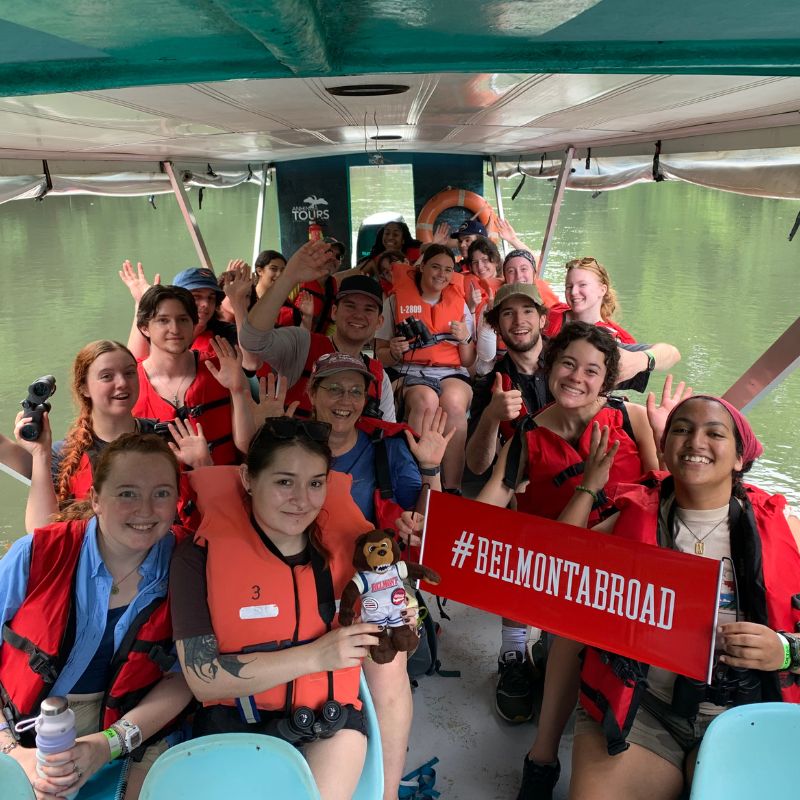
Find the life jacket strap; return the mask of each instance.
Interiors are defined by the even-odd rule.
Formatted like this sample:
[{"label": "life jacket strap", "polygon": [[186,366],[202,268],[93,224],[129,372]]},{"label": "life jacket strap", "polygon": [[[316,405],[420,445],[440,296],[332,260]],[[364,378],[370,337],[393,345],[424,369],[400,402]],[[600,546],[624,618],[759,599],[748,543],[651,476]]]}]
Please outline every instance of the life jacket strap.
[{"label": "life jacket strap", "polygon": [[49,685],[55,683],[58,673],[56,656],[47,653],[39,648],[29,639],[16,633],[8,624],[4,624],[2,631],[3,642],[25,653],[28,657],[28,662],[32,671],[40,677],[43,682]]}]

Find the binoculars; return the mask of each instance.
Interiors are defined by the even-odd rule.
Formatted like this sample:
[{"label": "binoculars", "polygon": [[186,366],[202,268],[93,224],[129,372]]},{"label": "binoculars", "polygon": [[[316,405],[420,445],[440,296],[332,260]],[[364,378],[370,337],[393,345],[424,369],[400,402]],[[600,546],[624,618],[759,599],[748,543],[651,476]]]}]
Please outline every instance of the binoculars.
[{"label": "binoculars", "polygon": [[21,427],[19,433],[20,437],[27,441],[37,441],[41,434],[42,418],[44,413],[51,411],[51,405],[46,401],[56,392],[56,378],[51,375],[45,375],[32,383],[28,388],[28,395],[21,403],[25,416],[31,417],[30,421]]},{"label": "binoculars", "polygon": [[274,721],[274,734],[292,744],[297,744],[331,737],[344,726],[349,716],[349,708],[333,700],[329,700],[323,705],[319,718],[313,710],[305,706],[298,707],[288,717]]},{"label": "binoculars", "polygon": [[423,321],[419,320],[411,315],[404,320],[396,324],[395,335],[400,336],[412,342],[411,349],[416,349],[430,346],[436,343],[436,338],[429,330]]},{"label": "binoculars", "polygon": [[760,678],[753,670],[717,663],[712,672],[712,680],[710,684],[680,675],[676,678],[673,691],[672,710],[686,718],[696,718],[700,702],[708,702],[720,706],[736,706],[759,702],[762,698],[762,690]]}]

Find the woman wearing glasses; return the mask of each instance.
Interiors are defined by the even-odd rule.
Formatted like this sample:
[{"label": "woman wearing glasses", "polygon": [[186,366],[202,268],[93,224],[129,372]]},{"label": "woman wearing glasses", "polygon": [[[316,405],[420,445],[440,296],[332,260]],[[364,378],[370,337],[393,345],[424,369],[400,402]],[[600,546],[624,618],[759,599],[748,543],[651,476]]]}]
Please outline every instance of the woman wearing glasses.
[{"label": "woman wearing glasses", "polygon": [[352,503],[323,509],[329,490],[333,497],[343,492],[337,475],[329,473],[331,454],[328,444],[329,424],[278,417],[267,419],[253,441],[242,467],[199,469],[190,474],[201,518],[195,541],[179,548],[173,561],[170,585],[174,631],[181,665],[191,690],[204,705],[195,718],[194,735],[229,732],[250,732],[278,736],[302,748],[324,800],[343,800],[352,796],[362,770],[367,746],[366,729],[358,695],[361,663],[376,640],[379,627],[368,623],[338,628],[334,604],[352,575],[352,554],[354,537],[371,527]]},{"label": "woman wearing glasses", "polygon": [[557,303],[549,308],[546,328],[543,332],[546,337],[551,338],[557,334],[567,321],[580,321],[597,325],[609,331],[616,340],[623,344],[635,344],[636,340],[630,333],[613,321],[612,316],[618,308],[617,297],[605,268],[593,256],[568,261],[566,267],[565,290],[566,303]]},{"label": "woman wearing glasses", "polygon": [[[421,493],[423,483],[433,490],[441,490],[440,466],[447,444],[453,436],[453,431],[443,435],[448,416],[441,408],[424,416],[418,441],[406,426],[362,418],[369,386],[374,377],[362,360],[340,352],[322,355],[315,363],[308,387],[315,418],[331,425],[329,444],[333,455],[331,468],[352,477],[351,496],[366,518],[380,527],[393,526],[401,510],[411,510],[425,503]],[[381,486],[383,470],[388,476],[388,486]],[[391,498],[380,497],[382,488],[384,495],[391,493]]]}]

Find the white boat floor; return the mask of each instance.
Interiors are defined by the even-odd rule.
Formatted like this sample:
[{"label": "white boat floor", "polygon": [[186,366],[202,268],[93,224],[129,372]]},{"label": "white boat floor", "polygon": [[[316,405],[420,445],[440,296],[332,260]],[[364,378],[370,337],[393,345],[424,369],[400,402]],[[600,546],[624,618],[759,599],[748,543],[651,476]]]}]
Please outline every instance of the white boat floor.
[{"label": "white boat floor", "polygon": [[[500,642],[500,618],[461,604],[448,602],[445,609],[451,620],[441,620],[442,629],[439,639],[439,656],[443,669],[461,669],[461,678],[435,676],[423,677],[414,693],[414,717],[406,765],[406,773],[437,756],[435,789],[440,792],[442,800],[515,800],[519,788],[524,755],[531,746],[536,730],[535,723],[512,725],[502,720],[495,711],[495,696],[497,660]],[[555,800],[566,800],[570,776],[572,725],[571,720],[560,747],[562,774],[554,794]],[[430,607],[435,620],[439,617],[434,598],[430,598]]]}]

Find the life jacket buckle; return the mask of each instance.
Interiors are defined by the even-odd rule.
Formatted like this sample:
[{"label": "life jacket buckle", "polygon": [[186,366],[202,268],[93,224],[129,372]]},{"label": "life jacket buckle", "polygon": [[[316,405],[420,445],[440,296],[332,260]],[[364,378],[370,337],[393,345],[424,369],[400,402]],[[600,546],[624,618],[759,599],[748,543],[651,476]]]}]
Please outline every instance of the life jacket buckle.
[{"label": "life jacket buckle", "polygon": [[41,678],[44,683],[49,684],[54,684],[59,675],[52,662],[52,658],[41,650],[36,649],[30,654],[28,662],[31,670]]}]

